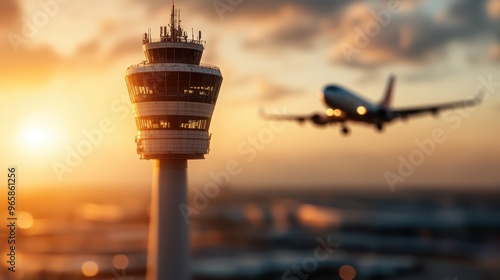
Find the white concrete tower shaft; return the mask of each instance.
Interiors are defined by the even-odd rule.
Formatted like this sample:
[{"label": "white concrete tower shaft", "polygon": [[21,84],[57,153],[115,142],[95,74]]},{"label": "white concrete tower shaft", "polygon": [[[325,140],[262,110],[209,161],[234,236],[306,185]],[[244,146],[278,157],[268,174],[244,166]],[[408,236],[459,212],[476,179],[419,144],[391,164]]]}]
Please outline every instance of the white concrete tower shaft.
[{"label": "white concrete tower shaft", "polygon": [[178,207],[181,204],[186,204],[187,196],[187,160],[183,159],[161,159],[153,161],[153,175],[152,192],[151,215],[148,250],[148,269],[147,280],[186,280],[190,279],[190,271],[189,234],[188,225],[179,212]]}]

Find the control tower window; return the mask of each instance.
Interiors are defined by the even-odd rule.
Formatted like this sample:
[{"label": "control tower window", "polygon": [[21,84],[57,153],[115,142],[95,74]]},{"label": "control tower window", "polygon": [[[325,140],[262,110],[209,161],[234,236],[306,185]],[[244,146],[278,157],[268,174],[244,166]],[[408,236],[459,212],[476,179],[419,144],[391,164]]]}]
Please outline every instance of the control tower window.
[{"label": "control tower window", "polygon": [[199,64],[201,60],[202,51],[196,49],[184,48],[152,48],[146,50],[146,57],[150,63],[174,63],[195,64]]},{"label": "control tower window", "polygon": [[213,104],[217,98],[217,94],[219,91],[222,80],[219,76],[204,73],[188,72],[167,72],[143,73],[135,73],[126,78],[133,94],[133,102],[164,101],[187,101]]},{"label": "control tower window", "polygon": [[173,115],[169,116],[156,116],[140,117],[136,118],[137,127],[141,130],[160,130],[164,129],[169,130],[169,129],[176,130],[193,130],[208,131],[210,123],[210,118],[205,117],[187,116],[180,116]]}]

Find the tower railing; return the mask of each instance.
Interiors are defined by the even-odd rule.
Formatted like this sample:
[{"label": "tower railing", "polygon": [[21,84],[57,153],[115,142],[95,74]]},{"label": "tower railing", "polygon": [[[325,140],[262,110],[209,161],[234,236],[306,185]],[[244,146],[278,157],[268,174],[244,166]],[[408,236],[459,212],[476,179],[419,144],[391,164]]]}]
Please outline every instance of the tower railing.
[{"label": "tower railing", "polygon": [[181,38],[177,39],[179,40],[174,41],[169,37],[165,37],[161,38],[150,38],[143,41],[145,43],[143,44],[156,43],[164,42],[181,43],[189,43],[196,44],[204,46],[206,45],[206,41],[202,40],[195,39]]},{"label": "tower railing", "polygon": [[142,61],[141,63],[135,64],[128,67],[127,70],[133,68],[142,66],[155,65],[161,65],[165,64],[172,65],[181,65],[191,67],[195,67],[206,68],[218,71],[220,71],[220,68],[216,66],[209,64],[202,63],[198,64],[194,64],[178,63],[179,62],[171,63],[149,63],[146,61]]}]

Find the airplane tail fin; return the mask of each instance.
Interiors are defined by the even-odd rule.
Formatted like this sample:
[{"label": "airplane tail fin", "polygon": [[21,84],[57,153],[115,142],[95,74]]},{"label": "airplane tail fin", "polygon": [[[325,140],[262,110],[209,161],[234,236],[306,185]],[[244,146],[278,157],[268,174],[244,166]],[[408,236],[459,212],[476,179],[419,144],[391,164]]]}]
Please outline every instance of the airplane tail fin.
[{"label": "airplane tail fin", "polygon": [[394,75],[391,75],[389,78],[387,86],[383,100],[380,102],[379,106],[385,108],[389,108],[391,104],[393,91],[394,86],[395,82],[396,79]]}]

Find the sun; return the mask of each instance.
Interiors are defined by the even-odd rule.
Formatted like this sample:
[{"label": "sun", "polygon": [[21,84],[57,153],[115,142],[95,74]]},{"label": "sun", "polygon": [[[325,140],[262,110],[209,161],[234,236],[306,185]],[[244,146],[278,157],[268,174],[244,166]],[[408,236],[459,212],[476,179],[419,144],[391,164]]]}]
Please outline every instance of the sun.
[{"label": "sun", "polygon": [[42,148],[48,144],[50,139],[49,130],[42,125],[38,124],[36,125],[30,125],[25,127],[21,129],[20,136],[21,143],[23,147],[28,148]]},{"label": "sun", "polygon": [[18,129],[18,144],[21,149],[30,153],[30,154],[43,152],[50,152],[61,144],[63,135],[61,130],[57,123],[47,118],[31,118],[20,125]]}]

